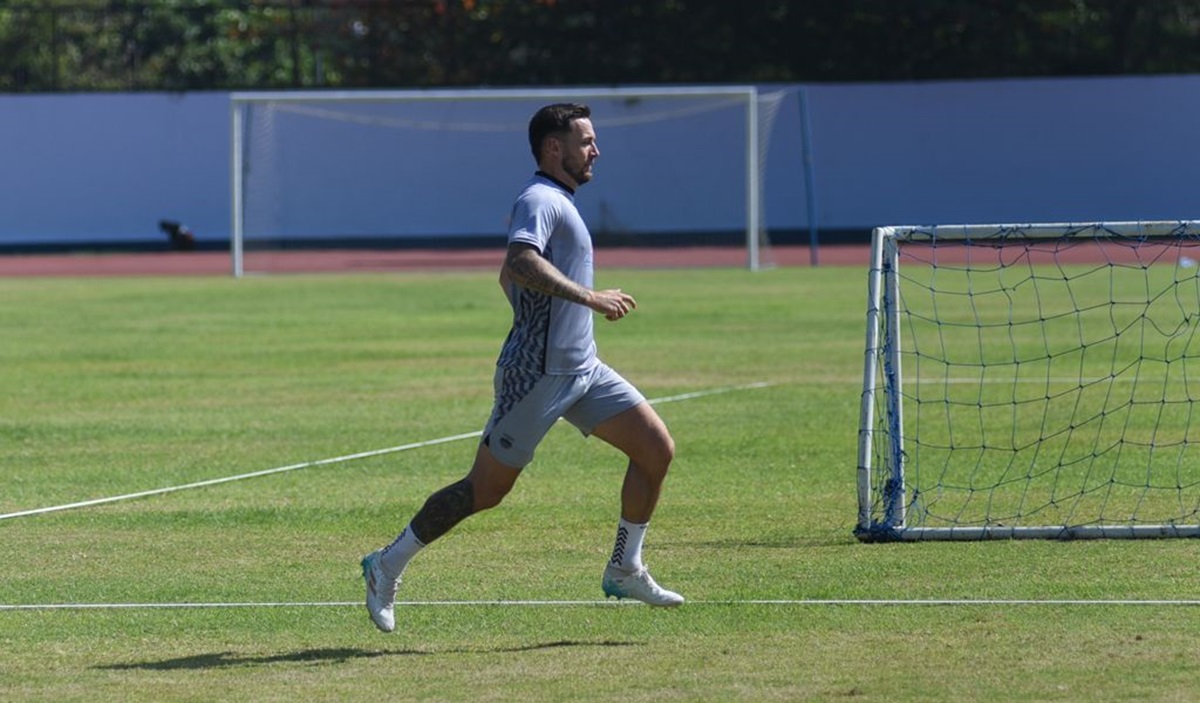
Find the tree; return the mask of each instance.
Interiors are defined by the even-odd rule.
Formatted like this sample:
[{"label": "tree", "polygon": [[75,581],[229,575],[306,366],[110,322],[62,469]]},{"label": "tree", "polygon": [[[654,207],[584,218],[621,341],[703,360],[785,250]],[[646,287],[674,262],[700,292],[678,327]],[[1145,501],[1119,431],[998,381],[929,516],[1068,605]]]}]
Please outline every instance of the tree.
[{"label": "tree", "polygon": [[719,0],[249,0],[109,0],[33,2],[0,2],[0,91],[264,89],[311,87],[421,87],[436,86],[924,80],[968,78],[1200,72],[1200,55],[1192,49],[1200,33],[1200,0]]}]

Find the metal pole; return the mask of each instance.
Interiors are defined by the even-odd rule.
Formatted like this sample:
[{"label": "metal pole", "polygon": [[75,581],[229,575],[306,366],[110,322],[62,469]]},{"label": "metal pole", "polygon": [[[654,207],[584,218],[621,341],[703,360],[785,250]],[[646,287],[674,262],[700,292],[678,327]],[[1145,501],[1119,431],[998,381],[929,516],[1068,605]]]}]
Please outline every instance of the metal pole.
[{"label": "metal pole", "polygon": [[801,88],[799,92],[799,103],[803,150],[803,171],[804,175],[807,218],[810,248],[810,266],[819,266],[819,245],[818,210],[815,181],[814,148],[811,129],[808,94],[807,88]]}]

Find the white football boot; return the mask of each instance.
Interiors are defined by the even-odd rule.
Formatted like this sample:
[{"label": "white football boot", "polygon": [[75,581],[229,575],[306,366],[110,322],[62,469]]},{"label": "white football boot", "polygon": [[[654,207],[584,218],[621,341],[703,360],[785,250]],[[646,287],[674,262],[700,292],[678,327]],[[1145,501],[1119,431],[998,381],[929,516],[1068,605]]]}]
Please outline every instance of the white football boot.
[{"label": "white football boot", "polygon": [[602,587],[606,597],[615,597],[619,599],[630,598],[653,606],[664,607],[673,607],[681,605],[685,600],[680,594],[664,589],[657,584],[644,566],[632,572],[620,569],[610,564],[605,570],[602,582]]},{"label": "white football boot", "polygon": [[395,597],[400,581],[388,579],[383,573],[379,564],[382,548],[365,556],[361,562],[366,590],[366,606],[370,617],[378,629],[384,632],[392,632],[395,627],[394,611]]}]

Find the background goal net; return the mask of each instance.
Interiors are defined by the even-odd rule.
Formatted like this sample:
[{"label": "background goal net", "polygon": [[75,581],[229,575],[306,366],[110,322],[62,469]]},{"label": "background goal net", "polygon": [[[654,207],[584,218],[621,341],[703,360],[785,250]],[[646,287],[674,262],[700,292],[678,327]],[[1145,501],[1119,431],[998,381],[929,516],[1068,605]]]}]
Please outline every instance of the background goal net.
[{"label": "background goal net", "polygon": [[858,536],[864,540],[1027,538],[1200,537],[1200,222],[1177,221],[1094,224],[989,225],[879,228],[873,234],[858,458]]},{"label": "background goal net", "polygon": [[762,193],[767,149],[778,108],[788,91],[761,93],[754,87],[730,86],[646,88],[235,93],[231,99],[232,258],[234,274],[271,269],[271,258],[288,249],[454,248],[503,245],[513,197],[536,167],[527,142],[528,120],[539,107],[552,102],[586,102],[591,106],[601,154],[595,179],[580,191],[577,203],[598,245],[741,244],[751,269],[771,264]]}]

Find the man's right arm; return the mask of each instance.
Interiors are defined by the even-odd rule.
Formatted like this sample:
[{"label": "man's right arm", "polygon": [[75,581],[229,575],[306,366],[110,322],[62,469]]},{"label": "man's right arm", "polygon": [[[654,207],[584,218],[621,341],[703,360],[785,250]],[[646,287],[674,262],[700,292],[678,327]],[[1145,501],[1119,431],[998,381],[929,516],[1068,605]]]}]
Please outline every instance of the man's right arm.
[{"label": "man's right arm", "polygon": [[547,260],[531,245],[517,242],[509,245],[501,275],[502,280],[507,279],[525,288],[584,305],[611,320],[619,319],[636,307],[636,300],[618,289],[598,291],[589,289],[572,281]]}]

